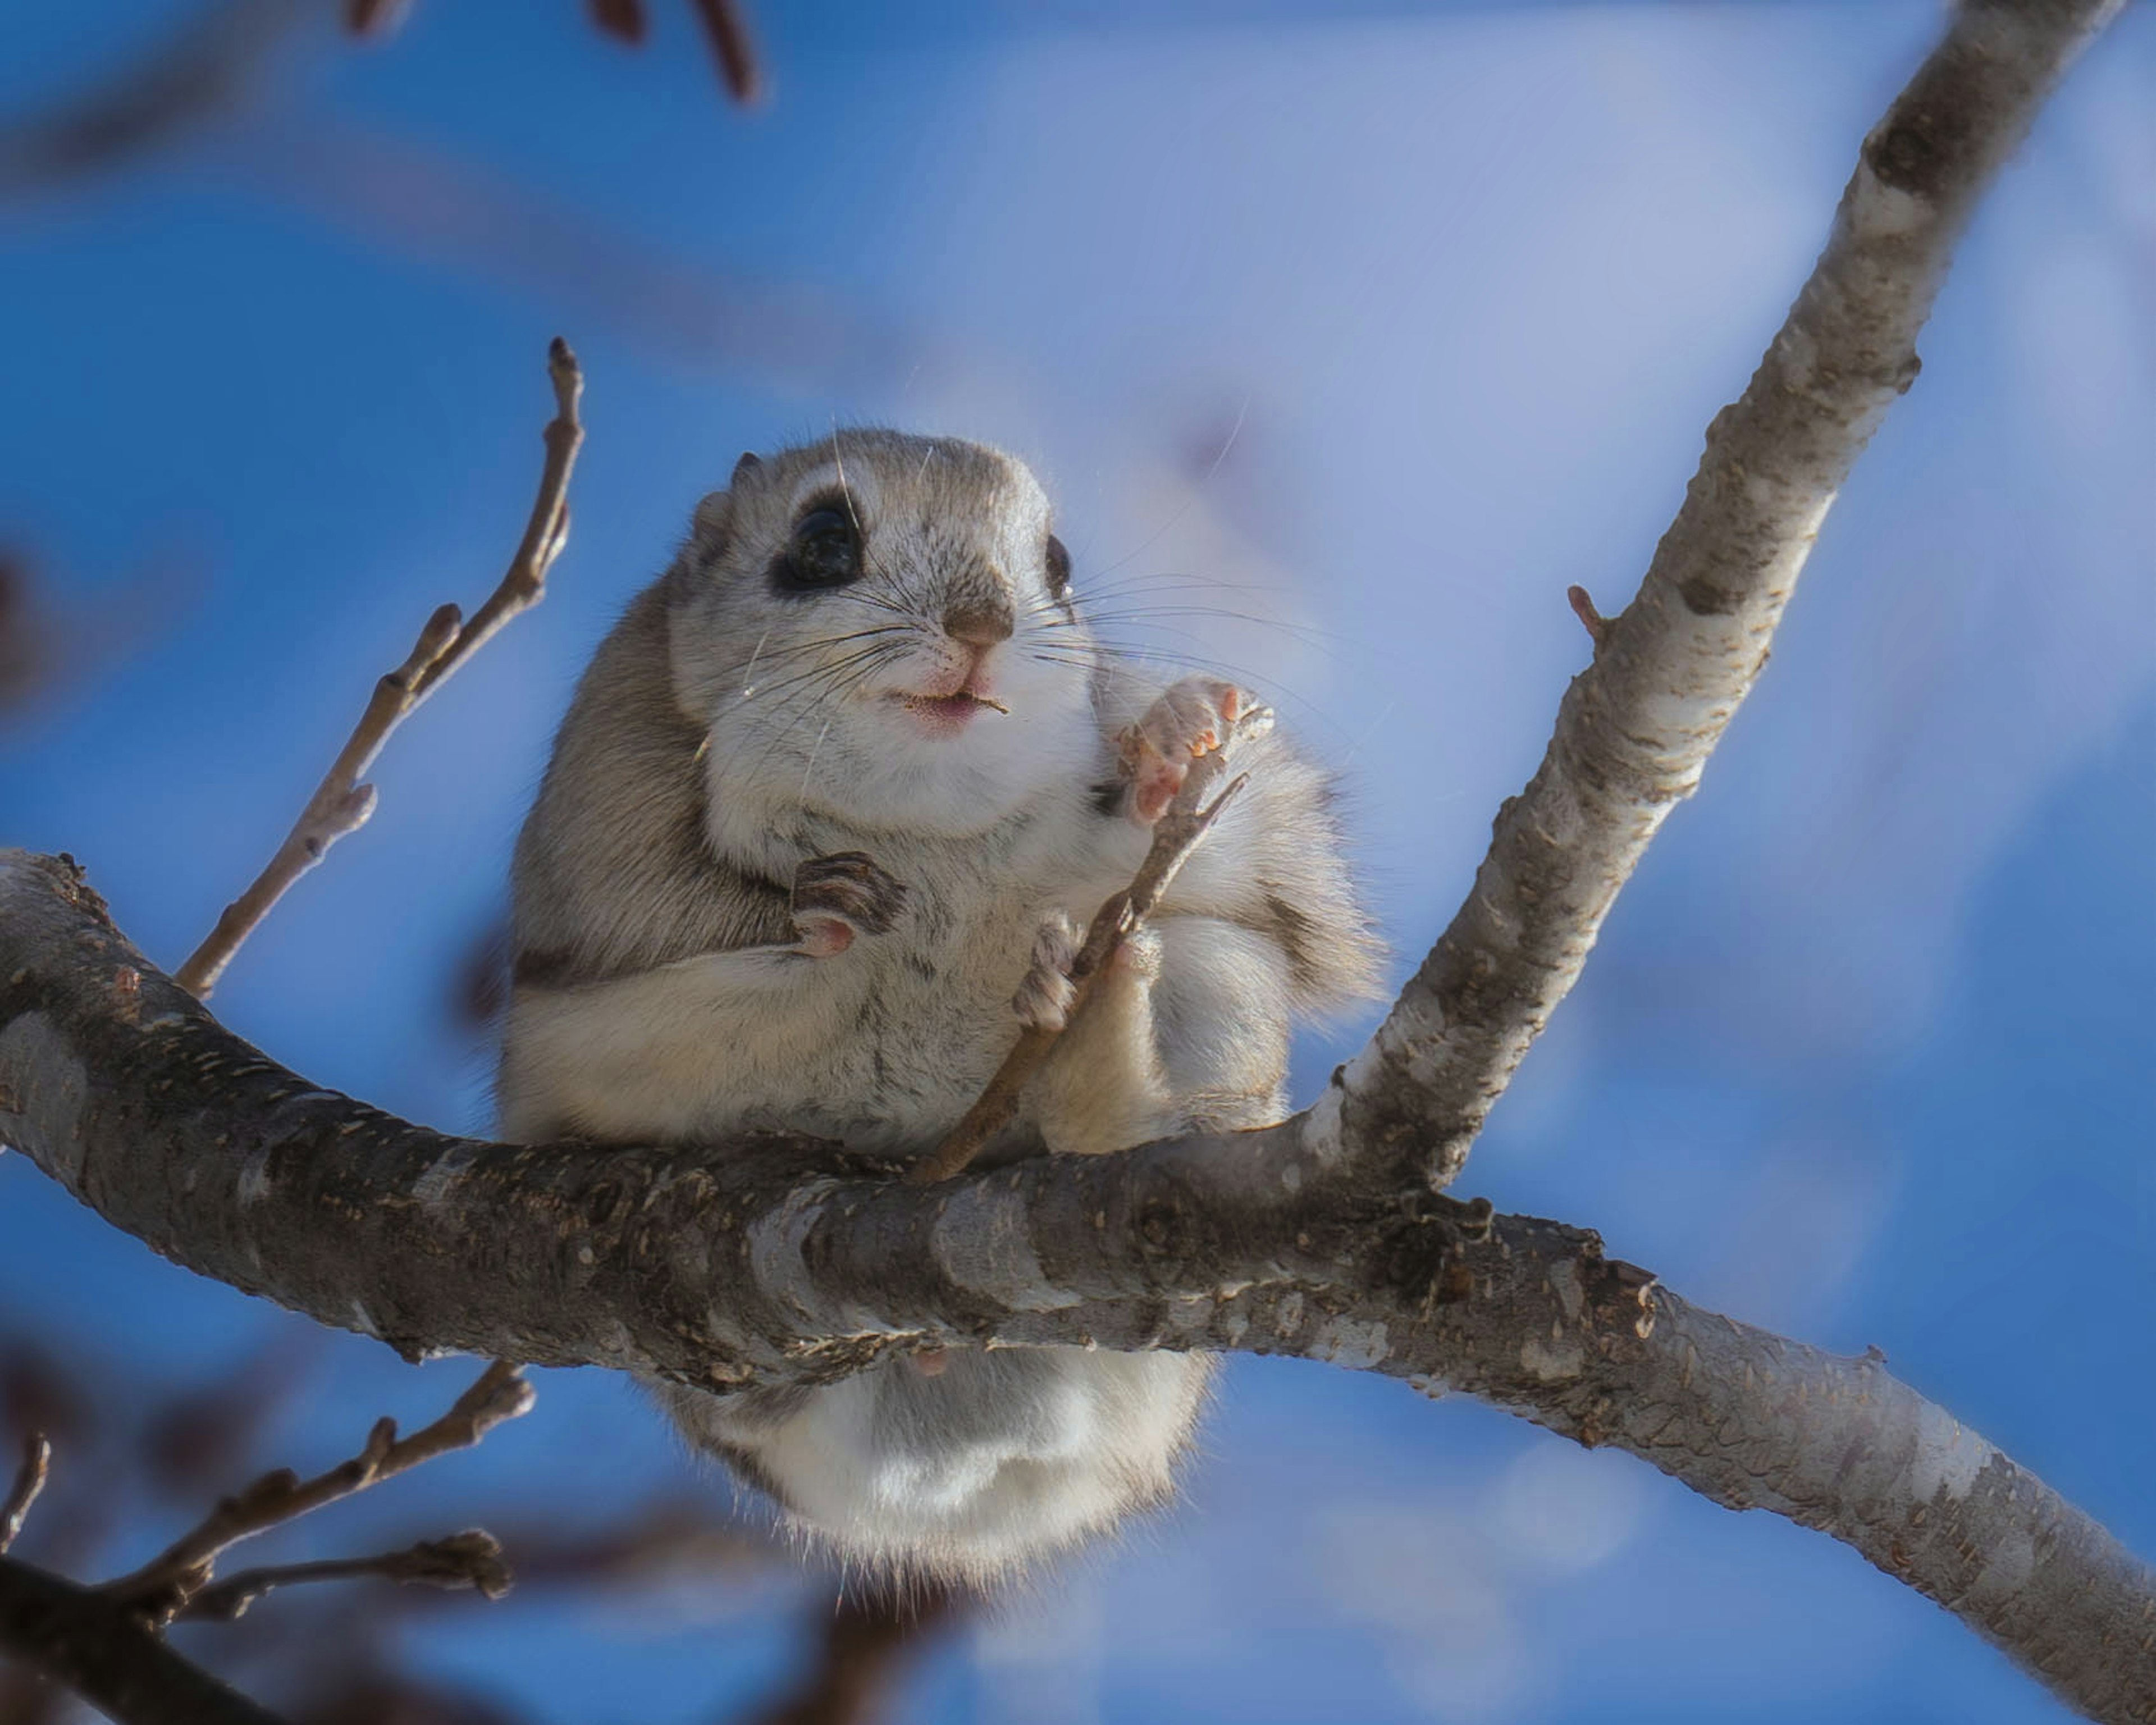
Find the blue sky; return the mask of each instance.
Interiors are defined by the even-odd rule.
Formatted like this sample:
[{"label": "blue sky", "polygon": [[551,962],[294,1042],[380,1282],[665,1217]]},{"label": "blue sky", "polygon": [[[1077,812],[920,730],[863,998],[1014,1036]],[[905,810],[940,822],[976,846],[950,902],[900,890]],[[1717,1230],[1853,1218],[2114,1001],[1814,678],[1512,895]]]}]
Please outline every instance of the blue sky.
[{"label": "blue sky", "polygon": [[[0,538],[33,554],[79,674],[0,734],[0,840],[76,853],[147,952],[175,964],[272,847],[365,697],[436,603],[481,598],[513,546],[536,469],[547,337],[567,335],[591,377],[572,539],[550,592],[391,744],[377,818],[283,906],[218,992],[225,1021],[310,1076],[448,1128],[484,1126],[485,1051],[446,1014],[447,978],[501,900],[508,846],[580,660],[741,450],[874,419],[995,440],[1032,459],[1058,498],[1079,579],[1143,578],[1203,614],[1154,619],[1148,644],[1245,669],[1346,776],[1368,875],[1404,970],[1459,901],[1498,802],[1527,777],[1586,644],[1562,596],[1576,580],[1614,609],[1677,504],[1712,412],[1738,391],[1815,252],[1858,141],[1938,26],[1928,4],[1378,8],[952,4],[916,28],[872,5],[762,6],[775,100],[752,115],[726,107],[676,7],[640,55],[590,39],[571,3],[423,0],[402,37],[368,49],[301,31],[234,116],[146,167],[0,206],[0,311],[13,336],[0,434]],[[2156,922],[2147,860],[2156,850],[2156,18],[2136,8],[2081,67],[1978,222],[1922,347],[1926,366],[1831,515],[1759,692],[1622,899],[1584,979],[1496,1114],[1465,1183],[1503,1206],[1587,1222],[1694,1300],[1895,1368],[2153,1554],[2144,1435],[2156,1413]],[[911,1720],[2052,1719],[2059,1710],[1957,1624],[1814,1534],[1713,1508],[1621,1455],[1585,1455],[1491,1410],[1296,1363],[1237,1362],[1186,1507],[1034,1591],[937,1656],[909,1702]],[[762,1585],[418,1614],[413,1656],[553,1721],[707,1719],[746,1702],[793,1658],[803,1595]],[[8,1322],[176,1384],[302,1324],[165,1265],[0,1157],[0,1309]],[[573,1502],[593,1518],[689,1481],[656,1422],[619,1383],[553,1373],[532,1418],[322,1533]],[[0,19],[0,111],[12,113],[121,60],[188,8],[143,3]],[[379,1411],[424,1414],[459,1375],[334,1337],[285,1433],[292,1458],[330,1460]],[[1368,1029],[1365,1019],[1307,1039],[1304,1090]]]}]

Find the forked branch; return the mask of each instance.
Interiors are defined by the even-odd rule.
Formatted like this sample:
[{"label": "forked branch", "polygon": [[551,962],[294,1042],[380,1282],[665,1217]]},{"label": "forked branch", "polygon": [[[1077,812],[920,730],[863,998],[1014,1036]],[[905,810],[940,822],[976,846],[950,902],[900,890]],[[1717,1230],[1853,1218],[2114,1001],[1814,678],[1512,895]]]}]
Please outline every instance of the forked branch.
[{"label": "forked branch", "polygon": [[[476,1529],[373,1557],[260,1568],[210,1585],[215,1558],[231,1545],[449,1451],[477,1444],[494,1426],[528,1409],[533,1393],[513,1367],[490,1365],[442,1418],[401,1441],[392,1420],[377,1421],[359,1456],[305,1483],[288,1470],[270,1473],[230,1499],[144,1568],[100,1587],[86,1588],[0,1554],[0,1652],[72,1690],[121,1725],[279,1725],[274,1717],[167,1647],[161,1632],[174,1619],[230,1622],[260,1596],[280,1586],[371,1576],[446,1589],[475,1589],[491,1599],[507,1591],[511,1578],[495,1539]],[[10,1536],[43,1479],[49,1451],[41,1438],[32,1440],[0,1529]]]},{"label": "forked branch", "polygon": [[[490,1366],[442,1417],[407,1438],[399,1439],[393,1419],[377,1420],[358,1455],[312,1480],[302,1481],[289,1469],[267,1473],[240,1493],[221,1502],[211,1514],[141,1569],[105,1584],[101,1591],[157,1623],[188,1614],[210,1580],[217,1557],[228,1547],[388,1479],[446,1452],[477,1445],[493,1427],[529,1410],[534,1394],[516,1368],[498,1362]],[[234,1581],[220,1590],[228,1608],[205,1615],[236,1616],[251,1598],[282,1581],[300,1579],[288,1572],[255,1572],[244,1585]],[[457,1555],[470,1568],[476,1549],[459,1547]],[[358,1574],[388,1559],[362,1560]],[[490,1595],[506,1587],[506,1572]],[[486,1554],[498,1559],[498,1548]]]}]

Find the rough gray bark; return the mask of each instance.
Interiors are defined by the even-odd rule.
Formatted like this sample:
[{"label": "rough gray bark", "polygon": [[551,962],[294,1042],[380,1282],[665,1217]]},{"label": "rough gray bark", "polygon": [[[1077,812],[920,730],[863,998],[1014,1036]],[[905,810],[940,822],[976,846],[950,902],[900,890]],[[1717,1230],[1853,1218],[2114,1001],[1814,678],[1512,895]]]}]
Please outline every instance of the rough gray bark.
[{"label": "rough gray bark", "polygon": [[1592,665],[1568,689],[1546,756],[1530,784],[1502,809],[1473,890],[1366,1050],[1337,1077],[1332,1099],[1366,1153],[1441,1187],[1457,1178],[1483,1120],[1527,1048],[1576,979],[1616,895],[1669,811],[1697,788],[1707,757],[1766,663],[1770,639],[1835,493],[1878,425],[1920,368],[1915,347],[1969,213],[2068,64],[2118,9],[2119,0],[1974,0],[1958,9],[1948,34],[1866,139],[1822,255],[1742,397],[1717,416],[1686,499],[1631,604],[1601,630]]},{"label": "rough gray bark", "polygon": [[2095,1719],[2148,1721],[2156,1712],[2156,1575],[2109,1534],[1989,1443],[1891,1375],[1880,1356],[1840,1358],[1703,1311],[1657,1290],[1655,1340],[1638,1370],[1591,1366],[1571,1394],[1584,1420],[1608,1421],[1602,1436],[1729,1507],[1767,1509],[1843,1540],[1881,1570],[1940,1602]]},{"label": "rough gray bark", "polygon": [[308,1084],[233,1035],[126,943],[69,863],[0,852],[0,1135],[115,1223],[191,1268],[417,1354],[450,1348],[540,1363],[638,1368],[714,1389],[826,1379],[897,1351],[952,1344],[1070,1343],[1294,1354],[1475,1394],[1585,1443],[1621,1446],[1729,1507],[1766,1508],[1830,1532],[1964,1619],[2097,1719],[2156,1719],[2156,1578],[2082,1514],[1869,1360],[1843,1361],[1688,1307],[1580,1229],[1397,1189],[1312,1143],[1308,1116],[1262,1132],[1178,1140],[1109,1158],[1046,1158],[927,1188],[815,1140],[777,1137],[694,1149],[494,1145],[433,1133]]}]

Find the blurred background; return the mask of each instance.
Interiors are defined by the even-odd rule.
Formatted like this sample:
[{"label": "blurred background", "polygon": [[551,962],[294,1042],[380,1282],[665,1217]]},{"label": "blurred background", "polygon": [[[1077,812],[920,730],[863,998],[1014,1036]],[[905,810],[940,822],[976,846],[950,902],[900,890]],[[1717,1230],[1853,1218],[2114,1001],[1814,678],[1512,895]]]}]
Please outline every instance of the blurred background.
[{"label": "blurred background", "polygon": [[[1861,139],[1942,23],[1937,4],[1275,4],[1272,0],[751,0],[756,100],[736,99],[692,1],[424,0],[362,39],[323,8],[188,0],[50,7],[0,8],[0,843],[74,852],[147,953],[175,966],[275,847],[365,700],[439,602],[475,606],[499,578],[536,480],[548,336],[567,335],[589,375],[572,536],[548,593],[390,743],[377,817],[280,907],[217,992],[223,1020],[310,1077],[444,1129],[485,1129],[490,960],[511,842],[580,663],[737,454],[865,420],[981,438],[1023,454],[1056,495],[1080,588],[1119,583],[1119,639],[1246,677],[1344,774],[1372,891],[1404,973],[1461,899],[1498,802],[1527,778],[1587,646],[1566,583],[1619,608],[1681,497],[1711,414],[1738,392],[1814,257]],[[1586,976],[1497,1111],[1461,1189],[1586,1224],[1694,1300],[1845,1353],[1879,1345],[1902,1375],[2153,1556],[2147,1432],[2156,1413],[2156,15],[2136,7],[2095,47],[1979,217],[1922,346],[1926,366],[1833,511],[1759,691],[1614,912]],[[1303,1363],[1236,1359],[1183,1507],[995,1607],[924,1624],[888,1670],[887,1717],[910,1721],[2049,1720],[2060,1710],[1958,1623],[1815,1533],[1717,1509],[1622,1455],[1584,1452],[1489,1409]],[[176,1630],[188,1653],[311,1719],[663,1724],[778,1717],[839,1628],[837,1581],[776,1558],[724,1481],[690,1468],[628,1384],[590,1371],[540,1373],[537,1410],[486,1441],[279,1536],[264,1556],[344,1553],[484,1523],[526,1577],[500,1604],[363,1582],[265,1600],[240,1625]],[[418,1368],[178,1271],[80,1209],[18,1157],[0,1157],[0,1445],[37,1421],[57,1440],[55,1487],[18,1549],[84,1577],[134,1566],[254,1466],[328,1467],[382,1414],[434,1418],[473,1368]],[[1373,1014],[1305,1039],[1302,1095],[1367,1033]],[[59,1717],[17,1686],[0,1718]]]}]

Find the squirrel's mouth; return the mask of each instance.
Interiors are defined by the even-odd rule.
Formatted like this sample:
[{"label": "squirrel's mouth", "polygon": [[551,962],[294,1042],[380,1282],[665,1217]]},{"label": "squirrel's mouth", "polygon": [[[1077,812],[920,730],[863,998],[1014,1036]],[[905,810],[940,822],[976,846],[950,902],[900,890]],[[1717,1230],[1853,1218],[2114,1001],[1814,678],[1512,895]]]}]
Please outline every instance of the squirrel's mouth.
[{"label": "squirrel's mouth", "polygon": [[962,725],[983,709],[1007,715],[1009,709],[991,697],[973,691],[963,690],[944,696],[898,693],[891,697],[915,714],[937,725]]}]

